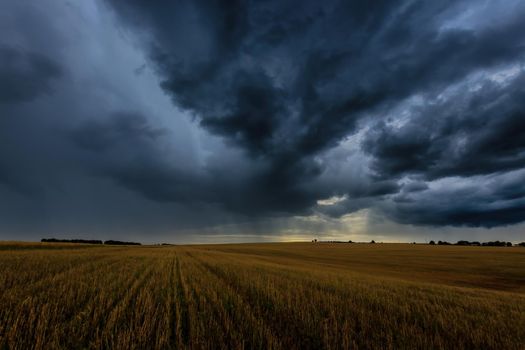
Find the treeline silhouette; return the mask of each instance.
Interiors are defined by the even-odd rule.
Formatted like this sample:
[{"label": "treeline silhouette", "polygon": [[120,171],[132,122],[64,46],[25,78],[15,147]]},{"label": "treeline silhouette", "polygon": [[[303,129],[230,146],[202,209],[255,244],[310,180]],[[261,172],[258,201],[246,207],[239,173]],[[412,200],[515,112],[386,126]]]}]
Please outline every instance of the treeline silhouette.
[{"label": "treeline silhouette", "polygon": [[48,239],[41,239],[41,242],[50,243],[73,243],[92,244],[103,244],[103,240],[95,240],[75,239],[62,239],[50,238]]},{"label": "treeline silhouette", "polygon": [[40,242],[49,243],[72,243],[89,244],[120,245],[141,245],[141,243],[135,242],[130,242],[111,240],[107,240],[103,242],[102,240],[96,240],[74,239],[67,239],[45,238],[40,240],[42,241]]},{"label": "treeline silhouette", "polygon": [[[441,241],[441,240],[436,243],[436,242],[432,240],[428,243],[431,245],[447,245],[470,246],[480,246],[503,247],[513,247],[513,242],[498,241],[494,241],[484,242],[474,241],[460,240],[455,243],[451,243],[446,241]],[[525,242],[520,243],[516,245],[518,246],[524,246],[525,248]]]}]

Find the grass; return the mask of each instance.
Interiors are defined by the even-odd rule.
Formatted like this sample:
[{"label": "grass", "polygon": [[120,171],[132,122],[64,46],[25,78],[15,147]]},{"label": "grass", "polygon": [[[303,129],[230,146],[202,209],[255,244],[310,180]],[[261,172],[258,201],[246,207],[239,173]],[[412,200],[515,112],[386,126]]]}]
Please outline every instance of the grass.
[{"label": "grass", "polygon": [[88,250],[62,244],[19,244],[11,242],[0,246],[0,349],[101,348],[154,349],[187,348],[327,349],[348,348],[370,349],[431,348],[523,349],[525,342],[525,248],[436,246],[397,244],[329,244],[300,243],[135,247],[90,246]]}]

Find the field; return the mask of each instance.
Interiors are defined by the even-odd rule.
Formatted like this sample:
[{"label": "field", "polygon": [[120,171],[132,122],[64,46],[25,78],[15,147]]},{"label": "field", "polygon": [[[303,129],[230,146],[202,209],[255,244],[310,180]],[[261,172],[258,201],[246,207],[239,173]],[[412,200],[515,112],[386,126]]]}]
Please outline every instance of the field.
[{"label": "field", "polygon": [[178,246],[111,247],[89,245],[2,243],[0,249],[0,349],[110,348],[121,349],[219,348],[297,349],[320,348],[398,349],[414,348],[525,349],[525,248],[436,246],[399,244],[352,244],[296,243]]}]

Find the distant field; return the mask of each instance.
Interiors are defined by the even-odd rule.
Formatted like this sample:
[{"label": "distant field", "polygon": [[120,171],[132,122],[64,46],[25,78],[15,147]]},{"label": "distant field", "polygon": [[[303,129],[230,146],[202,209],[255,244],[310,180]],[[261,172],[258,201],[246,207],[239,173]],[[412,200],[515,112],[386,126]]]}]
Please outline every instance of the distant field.
[{"label": "distant field", "polygon": [[0,349],[111,348],[127,349],[216,348],[301,349],[316,348],[402,349],[411,348],[525,349],[525,247],[472,247],[395,244],[351,244],[295,243],[186,246],[115,247],[65,244],[26,244],[9,242],[0,245]]}]

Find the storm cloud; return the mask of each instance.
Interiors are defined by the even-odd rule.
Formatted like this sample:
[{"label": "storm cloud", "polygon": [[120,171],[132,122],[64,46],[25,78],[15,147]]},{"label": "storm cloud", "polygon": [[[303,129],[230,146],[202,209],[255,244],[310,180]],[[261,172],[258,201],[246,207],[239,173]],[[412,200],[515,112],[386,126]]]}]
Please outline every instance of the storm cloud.
[{"label": "storm cloud", "polygon": [[[59,2],[43,6],[26,1],[8,1],[0,5],[4,33],[0,46],[0,192],[6,215],[2,231],[70,230],[73,221],[87,231],[102,235],[105,230],[125,231],[135,226],[136,234],[168,236],[188,232],[229,230],[234,225],[261,235],[317,220],[338,221],[365,211],[400,224],[437,227],[499,227],[525,222],[523,172],[525,168],[525,35],[525,5],[520,2],[443,1],[439,2],[378,1],[368,4],[356,1],[163,1],[159,2],[102,0],[86,4]],[[26,213],[33,213],[33,222],[18,223]],[[85,210],[103,202],[104,212]]]},{"label": "storm cloud", "polygon": [[412,107],[409,111],[410,116],[400,125],[389,125],[382,121],[371,128],[363,145],[365,150],[374,156],[373,168],[380,177],[390,178],[405,175],[420,175],[429,180],[450,176],[470,176],[504,172],[522,168],[525,162],[525,75],[521,70],[510,82],[504,84],[487,79],[477,84],[472,92],[461,94],[451,93],[450,97],[427,98],[424,104]]},{"label": "storm cloud", "polygon": [[415,2],[397,3],[386,1],[366,5],[350,2],[292,2],[232,3],[188,1],[163,6],[136,1],[124,2],[111,2],[122,17],[144,34],[149,56],[162,81],[162,85],[177,105],[193,113],[203,127],[246,150],[249,154],[278,161],[284,156],[299,160],[333,146],[343,138],[355,132],[356,121],[364,115],[375,113],[410,96],[437,89],[443,89],[478,70],[519,62],[525,51],[523,36],[513,34],[525,31],[521,17],[516,12],[498,27],[481,25],[477,28],[447,27],[444,22],[451,16],[459,16],[468,4],[455,2],[435,4]]},{"label": "storm cloud", "polygon": [[0,47],[0,79],[3,83],[0,87],[0,103],[13,103],[31,100],[41,94],[50,92],[52,81],[60,77],[61,73],[60,66],[45,56],[35,53],[22,51],[11,47]]}]

